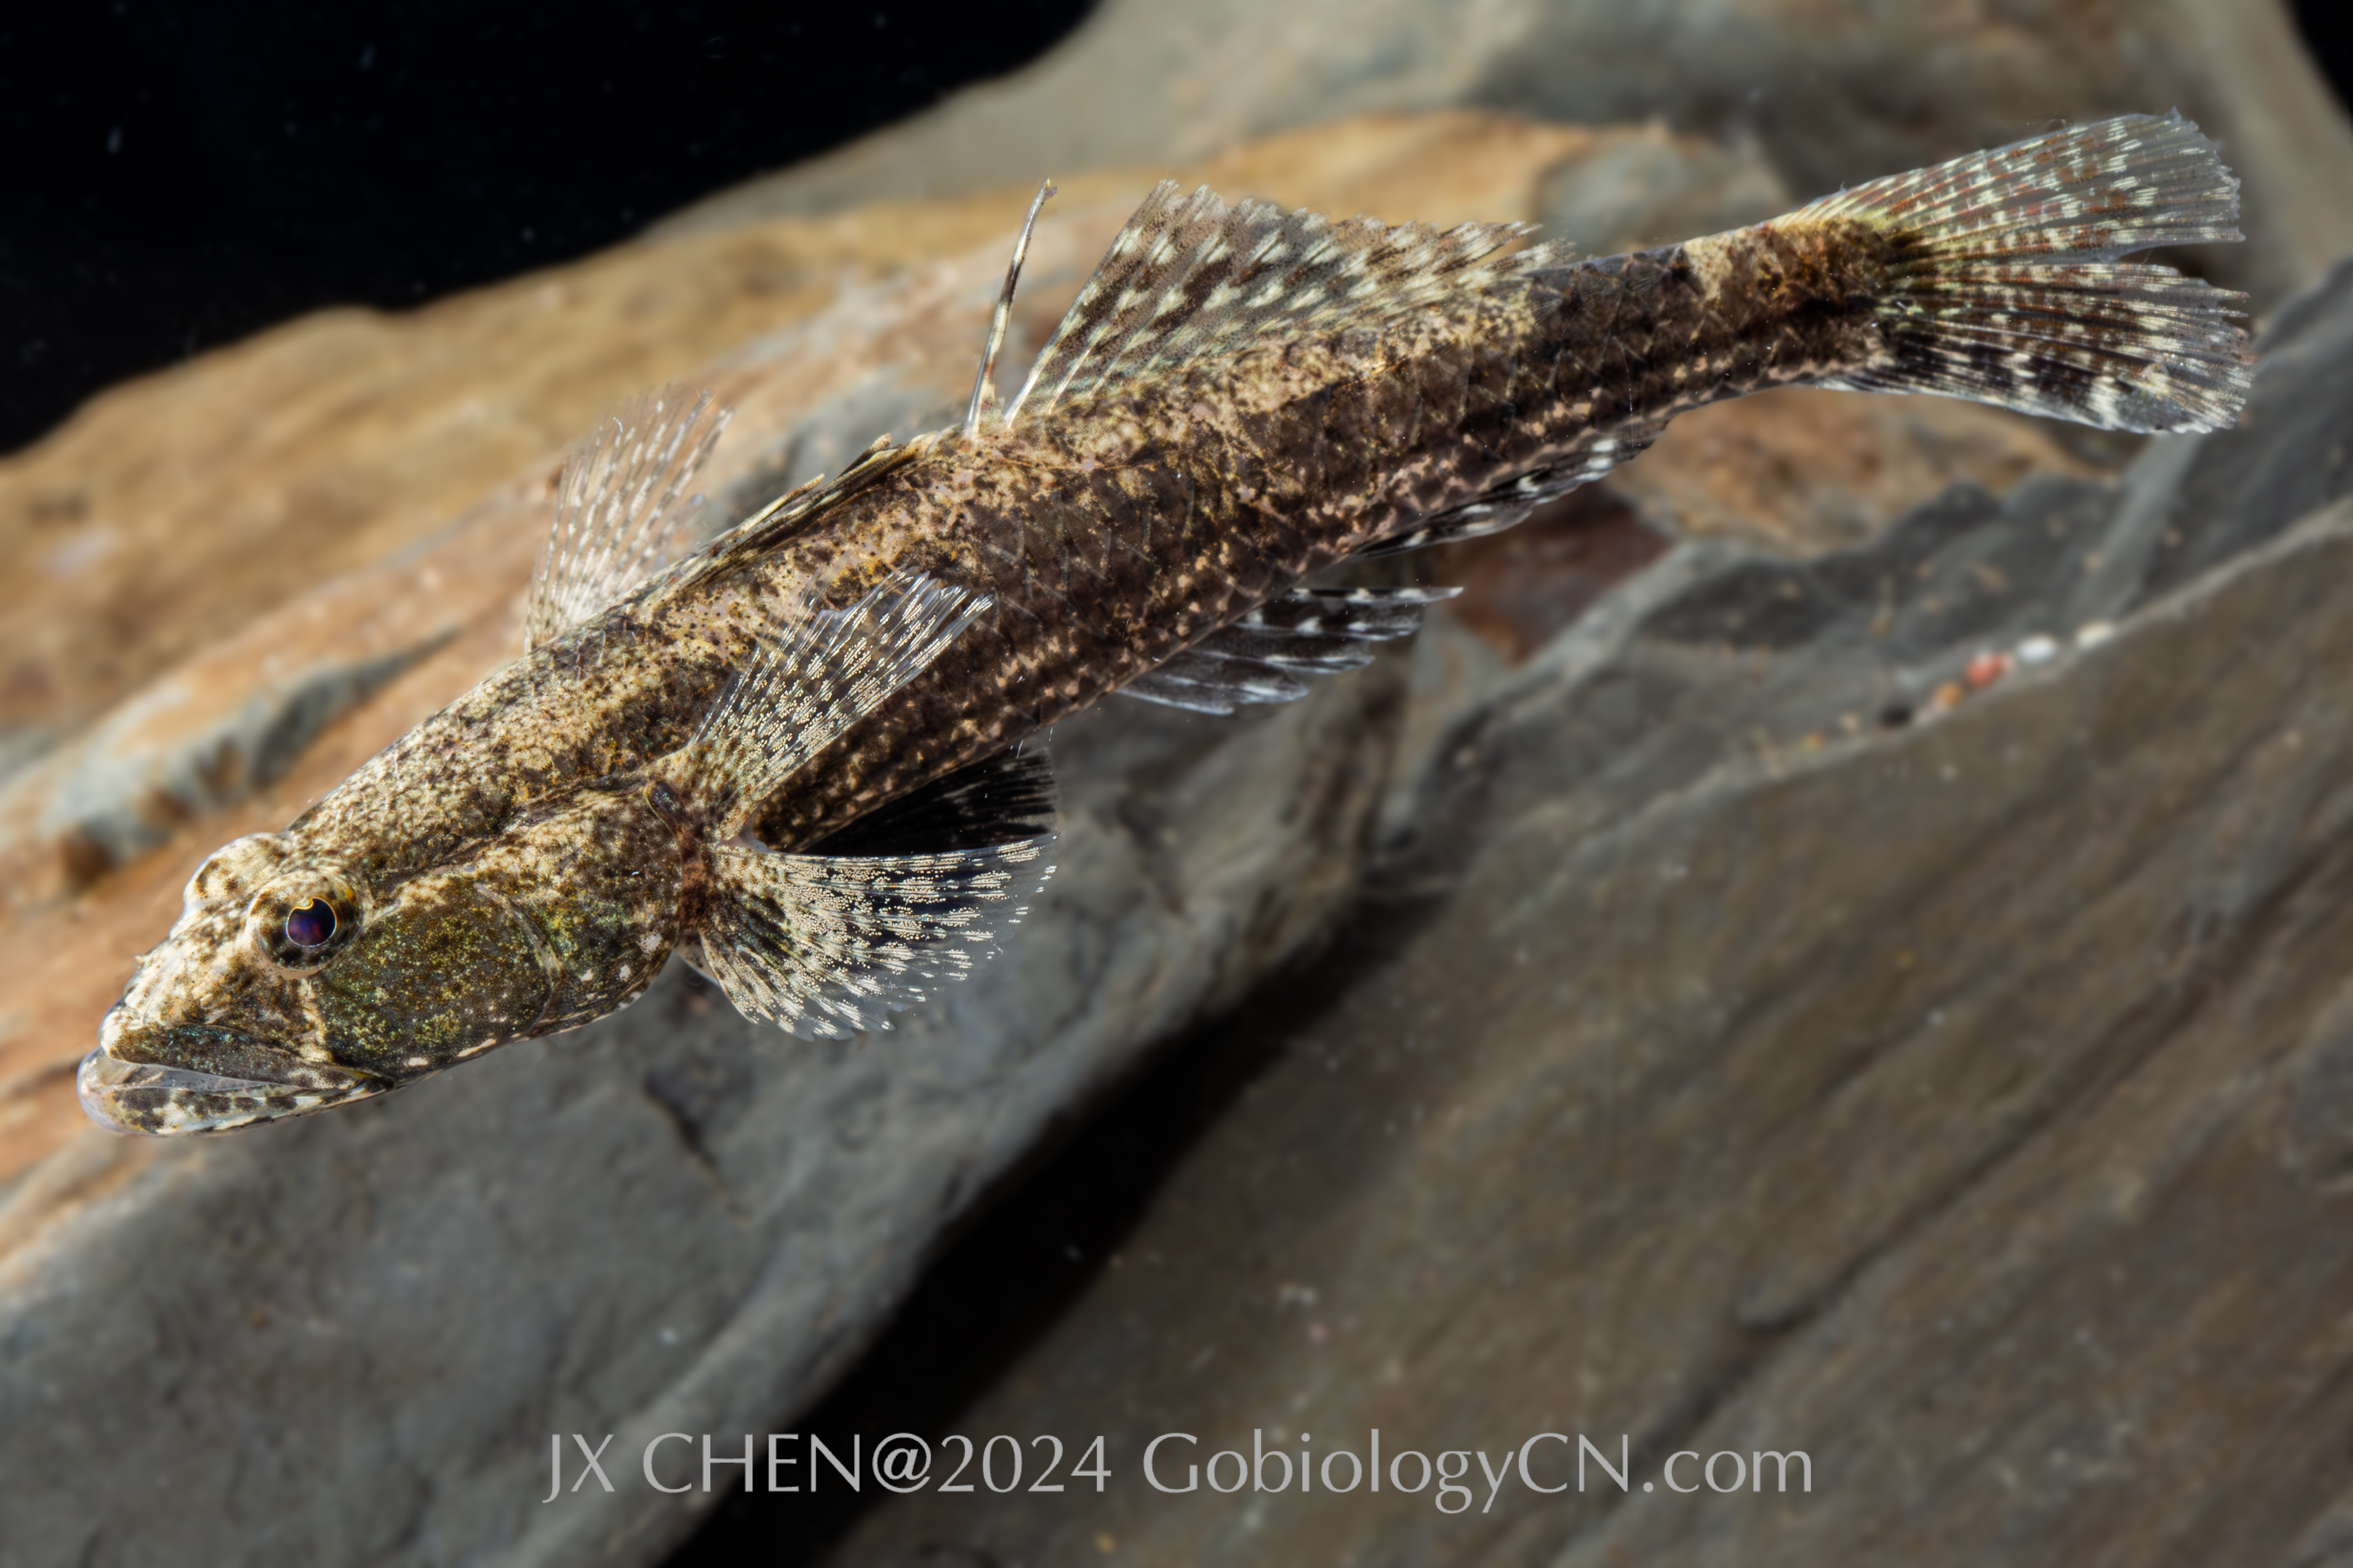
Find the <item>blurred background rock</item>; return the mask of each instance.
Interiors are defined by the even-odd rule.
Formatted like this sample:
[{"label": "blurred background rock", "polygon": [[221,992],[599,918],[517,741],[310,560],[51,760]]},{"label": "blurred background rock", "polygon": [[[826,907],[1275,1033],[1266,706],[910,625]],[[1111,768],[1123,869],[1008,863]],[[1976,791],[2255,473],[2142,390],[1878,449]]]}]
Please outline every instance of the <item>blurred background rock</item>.
[{"label": "blurred background rock", "polygon": [[[0,228],[17,455],[0,460],[0,1563],[238,1562],[2337,1562],[2352,1540],[2345,1016],[2347,432],[2353,419],[2353,134],[2308,47],[2342,22],[2257,1],[1877,5],[1109,2],[1095,10],[641,11],[318,19],[100,9],[4,26],[16,219]],[[712,479],[723,511],[954,411],[1029,184],[1056,174],[1008,360],[1033,352],[1139,193],[1160,175],[1388,220],[1531,217],[1599,252],[1750,222],[1831,187],[2102,114],[2178,107],[2216,134],[2244,182],[2248,245],[2178,258],[2252,295],[2271,353],[2239,431],[2150,445],[1940,401],[1782,393],[1685,416],[1647,457],[1512,532],[1412,563],[1468,591],[1410,648],[1293,708],[1222,722],[1114,703],[1057,737],[1071,797],[1054,900],[980,980],[885,1037],[832,1048],[768,1038],[677,976],[630,1013],[346,1112],[194,1147],[111,1141],[81,1124],[69,1072],[205,850],[272,826],[504,658],[562,447],[632,390],[688,375],[740,409]],[[1413,1496],[1163,1497],[1136,1469],[1150,1435],[1356,1447],[1374,1426],[1392,1448],[1514,1448],[1535,1430],[1626,1436],[1641,1476],[1676,1449],[1808,1450],[1810,1495],[1501,1494],[1460,1520]],[[658,1497],[635,1473],[647,1437],[776,1430],[1108,1437],[1106,1493]],[[615,1484],[543,1506],[549,1432],[616,1433]],[[1041,47],[1036,63],[856,135]],[[220,342],[80,405],[97,384]]]}]

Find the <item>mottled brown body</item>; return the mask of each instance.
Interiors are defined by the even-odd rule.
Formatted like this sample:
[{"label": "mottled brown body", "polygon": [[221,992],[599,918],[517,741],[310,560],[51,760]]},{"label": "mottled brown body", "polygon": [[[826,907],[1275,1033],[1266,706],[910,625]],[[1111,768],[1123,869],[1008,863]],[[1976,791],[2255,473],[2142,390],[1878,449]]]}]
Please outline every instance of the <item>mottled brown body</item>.
[{"label": "mottled brown body", "polygon": [[828,747],[761,810],[757,831],[773,847],[802,848],[884,801],[1031,735],[1356,550],[1471,507],[1516,513],[1636,454],[1674,412],[1866,361],[1879,347],[1868,307],[1883,241],[1851,224],[1762,227],[1650,252],[1535,271],[1400,326],[1273,342],[1163,382],[1061,405],[1039,428],[920,438],[909,458],[797,532],[706,576],[681,571],[503,671],[367,765],[296,826],[328,825],[380,876],[430,863],[587,781],[632,771],[681,746],[779,607],[809,590],[839,605],[909,565],[995,595],[995,608],[925,674]]},{"label": "mottled brown body", "polygon": [[1037,437],[990,438],[974,461],[951,449],[892,475],[866,506],[802,542],[812,570],[906,549],[997,595],[998,614],[898,699],[843,737],[764,812],[760,828],[773,843],[805,844],[937,773],[976,761],[1098,698],[1184,647],[1351,553],[1469,506],[1519,512],[1638,453],[1673,413],[1869,357],[1877,347],[1867,308],[1873,236],[1768,229],[1544,272],[1496,289],[1471,309],[1406,330],[1292,342],[1214,365],[1169,385],[1064,407]]},{"label": "mottled brown body", "polygon": [[[2187,121],[2126,118],[1858,187],[1767,226],[1579,265],[1547,248],[1498,258],[1509,227],[1391,228],[1160,188],[1130,221],[1000,419],[977,393],[964,426],[873,449],[832,484],[793,495],[643,583],[636,583],[715,427],[656,403],[613,425],[568,468],[530,621],[533,650],[379,754],[285,831],[228,845],[193,879],[174,932],[146,959],[77,1079],[94,1117],[131,1131],[205,1132],[365,1097],[503,1042],[575,1026],[639,995],[673,948],[687,947],[744,1014],[815,1035],[875,1027],[986,954],[1043,840],[1017,756],[920,795],[1119,689],[1208,711],[1302,693],[1296,672],[1355,668],[1306,640],[1398,636],[1401,600],[1293,591],[1351,555],[1493,530],[1638,453],[1683,408],[1791,383],[1946,393],[2130,429],[2211,429],[2236,416],[2250,360],[2226,296],[2163,268],[2116,261],[2147,246],[2233,237],[2234,185]],[[927,841],[907,825],[979,799],[975,837]]]}]

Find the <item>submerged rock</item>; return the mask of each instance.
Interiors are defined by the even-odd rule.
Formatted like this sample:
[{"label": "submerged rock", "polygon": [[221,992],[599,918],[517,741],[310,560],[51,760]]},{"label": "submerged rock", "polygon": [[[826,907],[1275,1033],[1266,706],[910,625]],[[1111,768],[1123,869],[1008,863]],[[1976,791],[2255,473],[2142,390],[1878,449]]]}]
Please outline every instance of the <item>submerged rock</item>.
[{"label": "submerged rock", "polygon": [[[1221,1026],[1219,1052],[1272,1062],[1177,1165],[1080,1301],[949,1430],[1103,1435],[1114,1480],[1103,1498],[921,1494],[876,1508],[828,1562],[1077,1561],[1107,1541],[1137,1560],[1621,1563],[2320,1562],[2344,1534],[2347,1240],[2346,952],[2353,938],[2353,515],[2329,457],[2353,410],[2332,345],[2353,322],[2352,268],[2286,313],[2243,428],[2153,450],[2121,487],[2052,479],[1996,499],[1958,489],[1862,548],[1799,563],[1711,544],[1683,545],[1532,658],[1430,747],[1357,907],[1323,958],[1271,982]],[[1162,1493],[1139,1468],[1154,1436],[1164,1481],[1222,1451],[1368,1455],[1375,1428],[1384,1454],[1462,1452],[1471,1494],[1384,1490]],[[791,1513],[771,1498],[729,1519],[734,1544],[789,1541]],[[1573,1484],[1580,1435],[1627,1477]],[[1970,663],[2043,643],[1970,690]],[[2167,548],[2134,550],[2157,515]]]},{"label": "submerged rock", "polygon": [[[1464,104],[1589,125],[1661,118],[1673,130],[1754,146],[1799,198],[2042,132],[2052,121],[2179,109],[2221,140],[2245,184],[2247,247],[2199,262],[2272,309],[2353,247],[2353,128],[2305,51],[2290,7],[2274,0],[2055,0],[2034,5],[1821,5],[1814,0],[1724,0],[1710,5],[1628,5],[1620,0],[1492,0],[1470,5],[1419,0],[1301,0],[1275,8],[1240,0],[1106,0],[1067,43],[1021,73],[965,89],[903,125],[709,199],[665,222],[660,232],[711,231],[776,213],[827,213],[883,198],[927,197],[1111,162],[1187,160],[1252,138],[1348,115],[1424,111]],[[1597,246],[1612,236],[1568,231],[1567,237]]]},{"label": "submerged rock", "polygon": [[[119,1560],[155,1552],[223,1564],[273,1555],[311,1562],[649,1560],[691,1520],[613,1466],[625,1489],[543,1510],[549,1431],[613,1433],[631,1456],[660,1432],[756,1429],[835,1377],[905,1289],[933,1235],[1045,1129],[1151,1041],[1232,1000],[1327,920],[1353,885],[1398,705],[1393,672],[1219,733],[1134,705],[1068,730],[1057,747],[1071,792],[1050,898],[973,980],[884,1035],[804,1047],[744,1020],[675,969],[636,1007],[571,1036],[513,1047],[348,1117],[320,1117],[196,1145],[82,1140],[37,1173],[0,1222],[29,1227],[32,1209],[71,1204],[0,1258],[0,1405],[9,1463],[32,1467],[51,1500],[10,1510],[13,1561]],[[169,1386],[171,1419],[153,1418],[157,1389]]]}]

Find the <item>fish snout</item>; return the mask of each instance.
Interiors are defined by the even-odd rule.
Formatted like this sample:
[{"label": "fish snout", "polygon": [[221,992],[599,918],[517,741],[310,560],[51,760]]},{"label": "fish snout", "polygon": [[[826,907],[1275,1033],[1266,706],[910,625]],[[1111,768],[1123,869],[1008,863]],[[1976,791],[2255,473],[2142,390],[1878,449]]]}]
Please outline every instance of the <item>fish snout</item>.
[{"label": "fish snout", "polygon": [[76,1074],[77,1093],[86,1112],[99,1125],[127,1135],[170,1136],[220,1131],[262,1121],[315,1111],[375,1095],[393,1086],[383,1079],[310,1059],[258,1037],[208,1025],[163,1023],[138,1019],[118,1005],[101,1025],[100,1046],[84,1058]]}]

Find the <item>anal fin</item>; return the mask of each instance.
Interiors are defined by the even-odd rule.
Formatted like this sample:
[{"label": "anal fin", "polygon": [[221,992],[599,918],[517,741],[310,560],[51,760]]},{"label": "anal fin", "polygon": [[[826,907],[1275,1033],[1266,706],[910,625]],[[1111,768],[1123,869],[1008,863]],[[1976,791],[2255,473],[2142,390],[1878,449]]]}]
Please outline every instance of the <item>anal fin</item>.
[{"label": "anal fin", "polygon": [[1231,714],[1239,706],[1294,700],[1307,694],[1313,677],[1357,670],[1373,661],[1371,644],[1409,637],[1419,629],[1423,608],[1458,595],[1457,588],[1297,589],[1261,606],[1156,666],[1122,689],[1123,695],[1209,714]]},{"label": "anal fin", "polygon": [[1357,552],[1356,559],[1373,559],[1489,535],[1517,525],[1537,508],[1599,478],[1647,449],[1660,437],[1662,424],[1619,426],[1592,435],[1539,467],[1458,505],[1427,515],[1408,530]]}]

